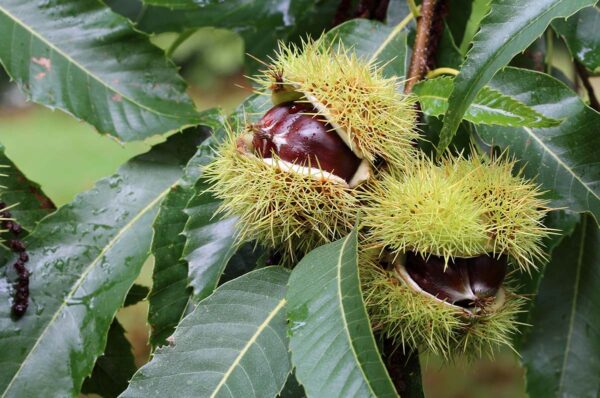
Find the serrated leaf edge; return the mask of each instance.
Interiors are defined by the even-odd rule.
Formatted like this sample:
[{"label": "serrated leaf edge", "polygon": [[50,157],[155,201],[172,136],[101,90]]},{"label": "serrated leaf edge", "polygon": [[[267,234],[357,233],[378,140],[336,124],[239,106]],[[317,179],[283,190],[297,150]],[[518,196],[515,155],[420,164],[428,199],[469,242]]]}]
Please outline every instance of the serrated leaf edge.
[{"label": "serrated leaf edge", "polygon": [[[346,246],[349,240],[353,238],[353,239],[357,240],[356,230],[349,234],[342,244],[336,267],[337,285],[338,288],[336,294],[338,298],[340,309],[345,309],[345,306],[343,302],[341,281],[342,281],[341,273],[343,262],[342,260]],[[362,365],[358,359],[358,355],[352,342],[353,340],[349,330],[348,324],[345,311],[340,311],[341,313],[344,326],[344,331],[348,339],[349,345],[356,363],[373,397],[377,396],[372,386],[370,380],[365,373]],[[373,335],[369,327],[371,341],[374,347],[376,347],[376,343]],[[387,372],[380,355],[378,355],[381,366]],[[363,314],[368,318],[366,311],[363,305]],[[358,279],[358,271],[354,274]],[[360,290],[360,280],[358,280],[358,285]],[[388,376],[387,380],[391,383],[391,381]],[[358,262],[358,256],[355,261]],[[395,390],[392,386],[392,390],[395,391]]]},{"label": "serrated leaf edge", "polygon": [[97,263],[112,246],[117,243],[120,237],[130,228],[144,215],[163,199],[171,190],[176,184],[175,182],[162,192],[154,199],[143,208],[126,224],[118,232],[108,243],[87,267],[64,298],[61,304],[54,313],[52,317],[39,335],[36,341],[23,360],[4,391],[1,397],[5,397],[7,393],[11,388],[14,382],[18,377],[25,364],[35,350],[46,333],[62,311],[66,305],[68,301],[78,289],[84,281],[87,276],[93,269]]},{"label": "serrated leaf edge", "polygon": [[[455,135],[459,125],[470,104],[470,102],[465,108],[460,118],[450,126],[445,120],[441,130],[439,144],[437,150],[438,155],[443,153],[450,144]],[[493,13],[494,9],[492,5],[481,22],[479,31],[475,34],[471,42],[471,48],[467,53],[464,61],[461,66],[461,70],[470,59],[469,55],[474,51],[478,36],[482,35],[484,24],[489,16]],[[563,3],[566,0],[559,0],[532,19],[520,30],[525,30],[554,9]],[[501,47],[490,56],[480,67],[480,69],[486,65],[493,62],[500,50],[505,48],[511,42],[514,37],[506,40]],[[479,78],[472,79],[463,96],[471,96],[473,89],[481,80],[481,73]],[[567,18],[576,13],[579,9],[563,17]],[[456,86],[455,85],[449,98],[454,94]],[[449,115],[450,105],[445,115]],[[474,100],[477,93],[474,94],[471,102]],[[552,20],[558,17],[550,19],[549,26]],[[451,111],[456,112],[456,108]],[[496,70],[494,74],[498,72]],[[477,92],[481,90],[480,88]]]},{"label": "serrated leaf edge", "polygon": [[587,183],[586,183],[563,161],[535,134],[532,129],[527,127],[522,127],[528,134],[531,137],[545,150],[545,153],[547,153],[556,160],[556,162],[562,166],[569,174],[571,174],[572,178],[577,180],[586,190],[588,195],[591,193],[593,197],[594,197],[600,201],[600,196],[590,189]]},{"label": "serrated leaf edge", "polygon": [[573,301],[570,312],[569,321],[569,325],[567,337],[567,341],[565,345],[564,356],[560,371],[562,372],[559,380],[558,387],[557,396],[563,396],[562,393],[564,378],[566,372],[573,332],[579,291],[581,272],[583,264],[583,258],[585,245],[585,241],[587,229],[587,217],[582,217],[582,221],[581,231],[582,229],[580,244],[580,250],[578,254],[576,272],[573,295]]}]

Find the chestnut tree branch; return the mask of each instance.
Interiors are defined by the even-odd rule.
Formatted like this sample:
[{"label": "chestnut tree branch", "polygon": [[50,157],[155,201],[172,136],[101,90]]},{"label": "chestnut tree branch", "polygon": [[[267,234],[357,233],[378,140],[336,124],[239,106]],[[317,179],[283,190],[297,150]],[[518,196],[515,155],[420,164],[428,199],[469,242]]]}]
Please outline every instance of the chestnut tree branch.
[{"label": "chestnut tree branch", "polygon": [[429,52],[428,48],[430,44],[430,34],[433,23],[437,0],[423,0],[421,5],[420,16],[417,20],[417,31],[406,84],[403,92],[408,93],[412,92],[413,86],[424,77],[427,70]]}]

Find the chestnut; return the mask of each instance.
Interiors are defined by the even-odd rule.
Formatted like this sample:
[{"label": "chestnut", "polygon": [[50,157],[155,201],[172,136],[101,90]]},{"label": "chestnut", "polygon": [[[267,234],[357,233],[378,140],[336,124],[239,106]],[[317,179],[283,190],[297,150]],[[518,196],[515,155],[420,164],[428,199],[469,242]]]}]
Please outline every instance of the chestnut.
[{"label": "chestnut", "polygon": [[252,143],[257,155],[263,158],[269,158],[276,156],[284,161],[308,167],[318,168],[331,173],[349,182],[357,171],[361,161],[343,141],[333,127],[319,116],[311,104],[302,102],[287,102],[273,107],[255,124],[251,127],[253,135]]},{"label": "chestnut", "polygon": [[409,276],[422,290],[450,303],[461,307],[468,308],[482,306],[489,300],[494,298],[503,283],[507,270],[507,257],[503,255],[497,258],[486,254],[474,257],[450,259],[446,264],[444,257],[431,255],[427,258],[413,252],[408,252],[406,257],[405,268]]}]

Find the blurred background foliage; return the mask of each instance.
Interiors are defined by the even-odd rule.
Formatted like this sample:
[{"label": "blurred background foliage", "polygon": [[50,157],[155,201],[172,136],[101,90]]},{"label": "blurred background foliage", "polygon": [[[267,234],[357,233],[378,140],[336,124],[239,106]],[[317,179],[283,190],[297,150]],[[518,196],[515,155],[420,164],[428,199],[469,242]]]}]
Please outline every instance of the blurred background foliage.
[{"label": "blurred background foliage", "polygon": [[[165,137],[152,137],[142,142],[120,143],[110,136],[97,134],[93,128],[63,113],[26,102],[23,96],[0,68],[0,142],[6,147],[7,154],[30,179],[40,184],[48,196],[59,206],[71,201],[75,195],[92,187],[95,181],[111,174],[129,158],[149,150],[150,146],[165,139]],[[247,56],[243,38],[234,31],[205,27],[191,30],[182,35],[167,32],[152,35],[151,42],[171,56],[180,68],[180,72],[189,84],[189,92],[200,110],[218,106],[229,112],[252,91],[245,76],[244,62]],[[470,363],[459,362],[449,366],[441,364],[435,357],[422,357],[425,394],[429,397],[454,398],[498,397],[526,397],[522,369],[514,352],[502,352],[494,359],[483,359]],[[147,360],[149,353],[147,344],[148,332],[145,322],[148,306],[146,301],[121,309],[118,318],[127,331],[127,336],[134,348],[138,367]],[[552,74],[578,90],[580,85],[572,68],[569,55],[565,47],[555,39]],[[536,41],[527,52],[515,59],[514,64],[533,66],[537,62],[535,52],[545,53],[545,38]],[[149,286],[153,264],[150,257],[137,283]],[[135,15],[141,11],[134,5],[127,8],[113,1],[113,7],[126,15]],[[599,87],[598,77],[592,83]]]}]

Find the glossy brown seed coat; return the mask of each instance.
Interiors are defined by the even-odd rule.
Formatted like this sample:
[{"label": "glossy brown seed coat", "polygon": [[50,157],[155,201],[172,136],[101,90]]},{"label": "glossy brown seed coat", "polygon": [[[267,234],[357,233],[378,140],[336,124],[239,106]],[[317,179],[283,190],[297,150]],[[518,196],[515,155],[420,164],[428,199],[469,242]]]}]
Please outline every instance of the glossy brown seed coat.
[{"label": "glossy brown seed coat", "polygon": [[330,125],[315,115],[316,111],[310,104],[294,102],[288,102],[271,108],[261,119],[258,123],[252,126],[254,136],[253,145],[258,155],[264,158],[271,158],[274,154],[284,161],[305,166],[309,166],[329,172],[349,182],[356,172],[361,161],[343,141]]},{"label": "glossy brown seed coat", "polygon": [[495,297],[505,278],[507,269],[507,256],[496,258],[486,255],[469,258],[456,258],[453,262],[451,259],[445,267],[444,257],[430,256],[424,259],[421,255],[409,252],[406,259],[405,268],[411,278],[422,289],[440,299],[462,307],[470,307],[477,306],[489,299]]}]

